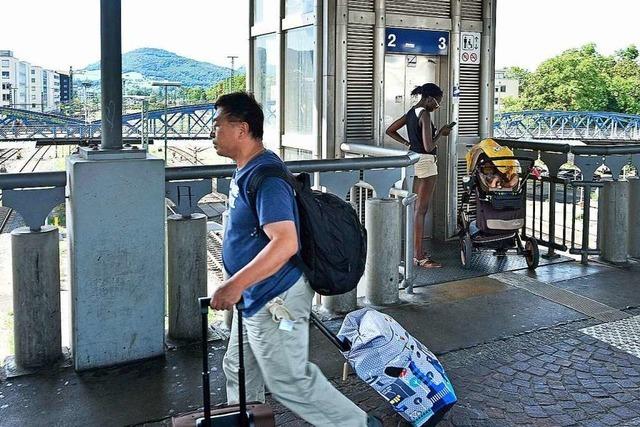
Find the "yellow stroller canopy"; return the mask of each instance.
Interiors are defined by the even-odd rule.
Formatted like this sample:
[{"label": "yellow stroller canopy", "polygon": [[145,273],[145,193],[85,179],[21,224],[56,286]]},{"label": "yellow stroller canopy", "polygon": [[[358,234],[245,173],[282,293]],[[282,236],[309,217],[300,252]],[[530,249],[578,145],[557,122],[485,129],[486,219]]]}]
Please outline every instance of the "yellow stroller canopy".
[{"label": "yellow stroller canopy", "polygon": [[[504,157],[514,156],[513,152],[510,148],[500,145],[492,139],[483,139],[480,143],[476,144],[470,149],[466,155],[467,171],[470,175],[475,168],[480,157],[483,153],[490,159]],[[514,159],[505,159],[501,160],[491,161],[497,167],[499,171],[507,177],[517,173],[519,166],[519,162]]]}]

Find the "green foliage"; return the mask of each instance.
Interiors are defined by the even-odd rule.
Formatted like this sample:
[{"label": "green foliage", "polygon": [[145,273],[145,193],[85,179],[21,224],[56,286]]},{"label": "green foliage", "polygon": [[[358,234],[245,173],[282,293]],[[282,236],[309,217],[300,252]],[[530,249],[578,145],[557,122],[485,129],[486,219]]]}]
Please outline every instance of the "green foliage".
[{"label": "green foliage", "polygon": [[246,86],[246,77],[245,73],[240,75],[235,75],[233,78],[229,77],[208,88],[197,87],[185,89],[184,94],[185,102],[192,104],[214,102],[217,98],[223,94],[236,91],[245,90]]},{"label": "green foliage", "polygon": [[588,44],[580,48],[568,50],[559,55],[544,62],[532,73],[517,67],[510,68],[507,75],[520,81],[520,98],[504,100],[505,111],[533,110],[600,111],[640,114],[640,65],[638,61],[639,53],[637,47],[633,45],[618,51],[613,56],[604,56],[597,52],[596,44]]},{"label": "green foliage", "polygon": [[[231,72],[229,68],[190,59],[162,49],[150,48],[141,48],[122,54],[122,73],[137,72],[152,80],[180,81],[185,87],[209,87],[230,76]],[[88,66],[85,71],[100,70],[100,62]]]}]

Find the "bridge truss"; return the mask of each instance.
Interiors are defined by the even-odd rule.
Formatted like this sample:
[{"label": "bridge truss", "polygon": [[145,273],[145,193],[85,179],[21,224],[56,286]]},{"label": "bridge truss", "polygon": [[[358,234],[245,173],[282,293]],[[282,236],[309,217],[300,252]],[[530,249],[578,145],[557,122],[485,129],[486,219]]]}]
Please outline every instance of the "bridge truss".
[{"label": "bridge truss", "polygon": [[[123,115],[122,120],[122,128],[123,138],[134,139],[159,139],[164,137],[165,127],[168,139],[207,139],[211,133],[214,110],[214,104],[201,104],[172,107],[167,109],[166,114],[164,109]],[[0,141],[33,140],[51,140],[78,141],[99,139],[101,134],[101,121],[88,122],[64,116],[20,110],[0,106]]]},{"label": "bridge truss", "polygon": [[494,133],[495,137],[514,138],[561,139],[592,140],[621,140],[640,141],[640,116],[601,112],[542,111],[523,111],[498,114],[495,119],[494,126]]}]

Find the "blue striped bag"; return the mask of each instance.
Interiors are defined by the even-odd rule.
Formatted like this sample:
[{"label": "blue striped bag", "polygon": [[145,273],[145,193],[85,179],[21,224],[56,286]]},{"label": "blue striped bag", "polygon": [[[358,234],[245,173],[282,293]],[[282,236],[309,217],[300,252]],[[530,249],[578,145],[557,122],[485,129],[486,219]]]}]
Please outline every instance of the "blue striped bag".
[{"label": "blue striped bag", "polygon": [[433,425],[439,421],[447,410],[451,408],[457,400],[453,387],[438,359],[422,344],[413,337],[391,317],[372,309],[365,308],[349,313],[346,317],[338,334],[339,340],[351,342],[351,350],[342,352],[357,375],[372,387],[391,404],[400,415],[415,427]]}]

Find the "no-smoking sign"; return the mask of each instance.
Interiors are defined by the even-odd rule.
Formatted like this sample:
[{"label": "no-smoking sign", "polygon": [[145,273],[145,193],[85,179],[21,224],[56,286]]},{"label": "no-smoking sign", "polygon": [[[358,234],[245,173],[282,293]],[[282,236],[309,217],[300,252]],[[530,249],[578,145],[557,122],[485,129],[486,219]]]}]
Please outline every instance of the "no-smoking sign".
[{"label": "no-smoking sign", "polygon": [[462,32],[460,42],[461,43],[460,50],[460,56],[461,64],[480,64],[480,56],[481,34],[474,32]]}]

